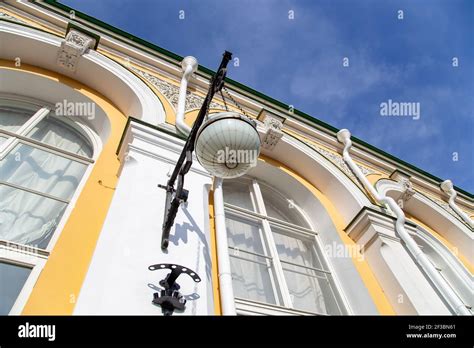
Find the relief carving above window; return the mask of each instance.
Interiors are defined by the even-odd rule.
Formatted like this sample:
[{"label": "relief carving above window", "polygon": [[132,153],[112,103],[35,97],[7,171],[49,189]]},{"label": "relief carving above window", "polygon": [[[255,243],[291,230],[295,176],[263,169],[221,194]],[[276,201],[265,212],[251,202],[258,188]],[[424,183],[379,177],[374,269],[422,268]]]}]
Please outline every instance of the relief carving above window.
[{"label": "relief carving above window", "polygon": [[[159,78],[156,76],[144,71],[131,66],[130,69],[143,78],[151,84],[162,94],[163,94],[173,107],[177,109],[179,93],[179,87]],[[186,112],[195,109],[200,109],[204,101],[204,98],[200,96],[189,91],[187,91],[186,98]],[[215,102],[210,102],[210,108],[223,109],[223,106]]]}]

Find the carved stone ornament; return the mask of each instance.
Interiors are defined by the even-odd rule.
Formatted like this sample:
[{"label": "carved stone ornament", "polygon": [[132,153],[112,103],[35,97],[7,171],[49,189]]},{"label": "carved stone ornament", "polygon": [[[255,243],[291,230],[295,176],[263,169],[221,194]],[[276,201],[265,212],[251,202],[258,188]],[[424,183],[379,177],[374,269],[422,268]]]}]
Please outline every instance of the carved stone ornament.
[{"label": "carved stone ornament", "polygon": [[81,56],[86,53],[88,49],[93,48],[95,44],[95,39],[87,35],[76,30],[72,29],[68,33],[66,37],[62,42],[57,56],[57,64],[71,71],[75,71],[77,68],[78,61]]},{"label": "carved stone ornament", "polygon": [[6,19],[12,21],[24,24],[26,24],[26,22],[16,17],[12,16],[9,14],[2,11],[0,11],[0,18]]},{"label": "carved stone ornament", "polygon": [[264,121],[264,124],[267,130],[264,137],[262,141],[262,147],[269,150],[273,150],[276,145],[283,136],[282,128],[283,124],[281,121],[276,118],[269,116],[267,116]]},{"label": "carved stone ornament", "polygon": [[[177,109],[179,94],[179,87],[137,68],[133,67],[128,67],[133,71],[143,78],[155,87],[170,103],[175,109]],[[186,96],[186,111],[196,109],[200,109],[204,101],[204,98],[200,96],[189,91],[187,91]],[[223,106],[215,102],[210,102],[210,108],[223,109]]]},{"label": "carved stone ornament", "polygon": [[404,201],[402,202],[406,202],[410,200],[416,192],[414,189],[412,184],[410,180],[408,179],[402,178],[404,179],[401,179],[400,183],[403,190],[402,195],[401,193],[400,199]]}]

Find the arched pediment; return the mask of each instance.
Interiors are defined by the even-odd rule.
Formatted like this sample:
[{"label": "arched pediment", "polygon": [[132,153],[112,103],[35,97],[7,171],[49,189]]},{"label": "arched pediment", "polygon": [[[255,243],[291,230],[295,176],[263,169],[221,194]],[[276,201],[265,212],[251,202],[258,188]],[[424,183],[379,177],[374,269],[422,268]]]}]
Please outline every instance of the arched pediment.
[{"label": "arched pediment", "polygon": [[[261,149],[263,154],[286,165],[303,177],[329,199],[343,219],[346,226],[352,219],[363,207],[372,205],[365,193],[338,167],[323,155],[299,140],[287,134],[286,133],[272,150]],[[259,127],[259,132],[263,137],[265,130],[263,127]]]},{"label": "arched pediment", "polygon": [[[457,246],[462,254],[472,263],[474,259],[472,251],[473,243],[473,238],[472,231],[461,221],[421,192],[416,191],[416,193],[403,203],[403,210],[416,218],[434,230],[451,243]],[[377,190],[382,194],[389,196],[398,201],[404,192],[403,188],[398,182],[388,179],[381,179],[376,184]]]},{"label": "arched pediment", "polygon": [[165,114],[162,104],[145,83],[132,73],[106,56],[92,49],[87,51],[80,57],[74,71],[69,70],[57,63],[58,52],[64,39],[46,32],[19,24],[3,21],[0,27],[0,40],[2,44],[0,58],[22,64],[29,64],[61,74],[84,84],[100,93],[118,107],[123,114],[134,117],[155,125],[165,122]]}]

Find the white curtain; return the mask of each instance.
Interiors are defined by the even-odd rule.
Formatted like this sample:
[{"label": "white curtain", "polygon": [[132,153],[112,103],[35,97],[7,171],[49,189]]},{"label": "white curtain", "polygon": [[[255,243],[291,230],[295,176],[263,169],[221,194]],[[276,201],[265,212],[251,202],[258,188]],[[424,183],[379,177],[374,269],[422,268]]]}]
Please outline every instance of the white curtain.
[{"label": "white curtain", "polygon": [[[330,285],[326,277],[325,273],[312,270],[303,266],[322,269],[310,242],[306,242],[293,236],[281,233],[274,227],[272,227],[273,235],[278,253],[283,267],[286,281],[292,299],[293,307],[300,309],[319,313],[336,314],[338,307],[334,308],[335,303],[331,292]],[[285,263],[285,261],[300,265],[301,267]]]},{"label": "white curtain", "polygon": [[[67,201],[72,197],[86,169],[86,165],[25,144],[18,144],[0,163],[0,180],[49,195]],[[46,247],[67,205],[63,202],[24,190],[0,184],[0,238],[24,244],[32,245],[42,248]],[[50,129],[37,128],[37,140],[46,142],[61,149],[82,154],[81,147],[86,149],[91,146],[85,143],[68,128],[60,129],[58,124]]]},{"label": "white curtain", "polygon": [[264,251],[261,238],[261,226],[256,223],[232,216],[226,217],[226,224],[229,246],[238,249],[230,249],[229,252],[231,264],[233,282],[234,296],[238,297],[268,303],[276,304],[276,301],[271,279],[271,265],[265,258],[252,255],[245,252],[248,251],[253,253],[264,254]]},{"label": "white curtain", "polygon": [[45,249],[64,211],[67,204],[21,190],[12,188],[4,185],[0,185],[0,238],[14,242],[30,245]]},{"label": "white curtain", "polygon": [[250,188],[248,184],[244,182],[233,181],[229,180],[224,180],[223,183],[224,200],[226,203],[234,205],[251,211],[255,211],[253,204],[251,199]]},{"label": "white curtain", "polygon": [[70,126],[61,121],[55,117],[46,117],[29,132],[28,136],[31,138],[57,147],[68,151],[77,154],[87,157],[92,157],[92,147],[84,136]]},{"label": "white curtain", "polygon": [[[281,224],[270,223],[272,234],[294,308],[324,314],[340,314],[335,297],[332,291],[329,275],[323,272],[308,268],[323,269],[313,242],[286,230]],[[244,252],[249,251],[253,253],[264,254],[264,242],[261,224],[228,212],[226,216],[226,223],[228,239],[235,296],[267,303],[277,303],[276,296],[280,297],[279,290],[273,290],[279,286],[272,278],[274,272],[272,264],[266,265],[265,258],[250,255]],[[259,186],[265,206],[267,215],[295,225],[310,228],[298,209],[285,198],[263,185]],[[248,183],[235,181],[224,181],[224,201],[253,211],[251,196]],[[236,256],[233,248],[240,250]]]}]

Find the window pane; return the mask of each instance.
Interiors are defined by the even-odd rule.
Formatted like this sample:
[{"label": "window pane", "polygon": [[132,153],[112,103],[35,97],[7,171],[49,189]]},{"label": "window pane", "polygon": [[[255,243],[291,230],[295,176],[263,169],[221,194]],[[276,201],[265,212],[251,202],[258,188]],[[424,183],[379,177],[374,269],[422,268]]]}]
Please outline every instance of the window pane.
[{"label": "window pane", "polygon": [[268,216],[284,221],[297,225],[310,229],[310,227],[303,216],[298,210],[295,205],[291,203],[288,199],[284,197],[280,194],[264,185],[260,185],[260,189],[265,206],[266,211]]},{"label": "window pane", "polygon": [[261,224],[244,218],[238,217],[233,214],[226,213],[226,226],[229,246],[232,247],[260,254],[265,255],[264,249],[261,237]]},{"label": "window pane", "polygon": [[339,314],[339,310],[332,291],[331,285],[327,277],[327,273],[308,268],[324,269],[315,251],[314,242],[302,238],[278,228],[272,224],[272,230],[278,254],[281,261],[290,294],[294,308],[320,313],[335,314]]},{"label": "window pane", "polygon": [[17,108],[7,107],[9,106],[0,105],[0,128],[8,131],[15,132],[35,113],[29,110],[25,110]]},{"label": "window pane", "polygon": [[281,260],[290,262],[305,266],[321,269],[324,269],[315,253],[314,249],[313,242],[303,239],[278,227],[271,223],[271,227],[278,254]]},{"label": "window pane", "polygon": [[337,305],[327,274],[313,270],[298,266],[292,265],[282,262],[282,266],[292,302],[294,308],[322,314],[341,314]]},{"label": "window pane", "polygon": [[261,238],[262,228],[261,224],[256,222],[250,221],[234,216],[227,214],[226,219],[226,224],[229,247],[235,248],[229,251],[231,258],[231,265],[233,282],[234,294],[237,297],[268,303],[276,304],[276,298],[272,283],[273,272],[272,268],[271,261],[264,257],[250,254],[251,253],[265,255],[263,243]]},{"label": "window pane", "polygon": [[31,269],[26,267],[0,262],[0,315],[8,315],[14,304],[30,273]]},{"label": "window pane", "polygon": [[266,264],[265,265],[266,259],[250,255],[244,255],[248,259],[241,258],[237,258],[233,255],[231,250],[230,258],[233,284],[234,296],[240,298],[272,304],[276,304],[270,276],[271,266]]},{"label": "window pane", "polygon": [[67,151],[87,157],[92,157],[93,151],[92,146],[86,137],[78,130],[55,117],[48,116],[40,121],[30,132],[28,135],[31,138]]},{"label": "window pane", "polygon": [[18,144],[0,163],[0,181],[4,181],[45,193],[67,200],[71,198],[83,175],[86,169],[86,165],[46,151],[35,148],[25,144]]},{"label": "window pane", "polygon": [[47,245],[67,205],[61,202],[22,190],[3,185],[0,185],[0,238],[14,242],[38,247],[44,249]]},{"label": "window pane", "polygon": [[224,202],[252,211],[255,211],[254,206],[252,202],[250,188],[249,183],[236,181],[224,180],[223,185]]}]

